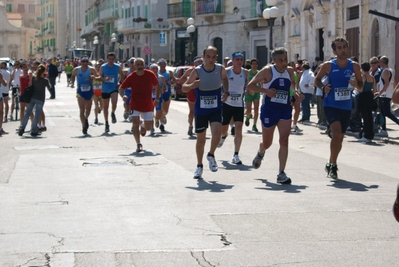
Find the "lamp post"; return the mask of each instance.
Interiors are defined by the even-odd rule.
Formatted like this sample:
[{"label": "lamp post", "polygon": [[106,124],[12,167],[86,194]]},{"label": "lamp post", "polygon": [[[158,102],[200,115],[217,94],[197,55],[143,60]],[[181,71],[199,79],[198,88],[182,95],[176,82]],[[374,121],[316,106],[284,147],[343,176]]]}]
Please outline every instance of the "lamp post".
[{"label": "lamp post", "polygon": [[113,48],[115,48],[116,38],[116,34],[114,33],[112,33],[111,38],[112,47],[112,51],[113,53],[115,49]]},{"label": "lamp post", "polygon": [[99,59],[98,58],[98,45],[99,43],[98,36],[95,36],[93,42],[93,43],[95,46],[95,60]]},{"label": "lamp post", "polygon": [[196,29],[194,25],[195,22],[193,18],[191,18],[191,17],[187,19],[188,28],[187,26],[186,30],[190,36],[189,60],[190,61],[189,64],[191,64],[192,58],[192,54],[194,49],[193,48],[193,36]]},{"label": "lamp post", "polygon": [[269,62],[273,61],[272,60],[271,56],[271,52],[273,49],[273,28],[275,20],[278,16],[279,12],[279,10],[275,5],[277,4],[277,0],[266,0],[266,3],[268,7],[263,12],[263,18],[267,20],[270,27],[270,30],[269,35],[270,33],[269,40]]},{"label": "lamp post", "polygon": [[68,51],[69,47],[67,43],[65,46],[66,53],[65,56],[64,60],[65,58],[65,61],[68,55]]},{"label": "lamp post", "polygon": [[84,39],[83,37],[82,44],[83,48],[85,49],[87,44],[86,41],[85,37]]}]

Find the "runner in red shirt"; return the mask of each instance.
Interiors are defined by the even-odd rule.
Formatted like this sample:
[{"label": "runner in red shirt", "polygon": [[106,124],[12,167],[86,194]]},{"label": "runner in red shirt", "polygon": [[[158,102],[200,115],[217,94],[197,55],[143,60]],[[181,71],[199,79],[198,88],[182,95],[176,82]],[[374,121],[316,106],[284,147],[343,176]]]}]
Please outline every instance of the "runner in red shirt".
[{"label": "runner in red shirt", "polygon": [[[134,62],[136,70],[125,79],[120,86],[120,89],[124,89],[131,88],[130,109],[130,115],[132,119],[132,130],[137,146],[136,152],[142,152],[143,148],[140,142],[140,114],[145,124],[141,126],[144,133],[153,128],[153,113],[154,107],[159,103],[160,89],[158,79],[153,72],[144,68],[144,59],[140,58],[136,58]],[[156,87],[156,95],[154,103],[152,100],[152,93],[153,87]]]}]

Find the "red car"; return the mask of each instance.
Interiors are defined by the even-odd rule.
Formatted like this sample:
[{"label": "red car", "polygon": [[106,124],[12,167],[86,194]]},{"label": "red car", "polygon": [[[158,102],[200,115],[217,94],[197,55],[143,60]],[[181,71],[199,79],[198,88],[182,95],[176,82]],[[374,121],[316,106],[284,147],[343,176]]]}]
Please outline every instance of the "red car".
[{"label": "red car", "polygon": [[174,87],[174,98],[175,100],[179,100],[181,98],[186,98],[186,93],[183,93],[182,90],[182,84],[180,83],[180,79],[183,75],[188,69],[192,68],[192,66],[179,66],[175,68],[174,74],[176,78],[176,83]]}]

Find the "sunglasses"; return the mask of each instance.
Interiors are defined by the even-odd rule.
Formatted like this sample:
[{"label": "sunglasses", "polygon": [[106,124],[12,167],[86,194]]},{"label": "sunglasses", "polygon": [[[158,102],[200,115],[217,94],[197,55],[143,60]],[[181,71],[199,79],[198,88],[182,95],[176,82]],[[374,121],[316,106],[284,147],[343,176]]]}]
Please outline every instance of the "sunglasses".
[{"label": "sunglasses", "polygon": [[370,64],[378,64],[380,62],[370,62]]},{"label": "sunglasses", "polygon": [[84,63],[88,63],[88,61],[87,60],[83,60],[80,62]]}]

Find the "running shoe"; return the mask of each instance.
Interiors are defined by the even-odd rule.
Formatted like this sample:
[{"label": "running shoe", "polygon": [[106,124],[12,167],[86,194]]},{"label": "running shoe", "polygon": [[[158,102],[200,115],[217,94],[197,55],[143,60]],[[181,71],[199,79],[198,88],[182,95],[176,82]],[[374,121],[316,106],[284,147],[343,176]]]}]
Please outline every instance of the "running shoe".
[{"label": "running shoe", "polygon": [[154,136],[155,132],[155,130],[153,127],[150,131],[150,136]]},{"label": "running shoe", "polygon": [[277,175],[277,183],[286,184],[291,184],[291,179],[288,177],[287,176],[285,173],[286,172],[281,172],[281,173]]},{"label": "running shoe", "polygon": [[41,135],[41,133],[39,132],[31,132],[30,135],[34,137]]},{"label": "running shoe", "polygon": [[82,132],[85,136],[87,133],[87,128],[88,127],[84,126],[82,128]]},{"label": "running shoe", "polygon": [[368,139],[364,137],[363,137],[359,139],[358,138],[358,142],[366,143],[370,143],[373,141],[370,139]]},{"label": "running shoe", "polygon": [[256,169],[258,169],[261,165],[264,155],[261,155],[258,151],[257,153],[254,159],[253,158],[252,166]]},{"label": "running shoe", "polygon": [[198,166],[195,171],[194,174],[193,178],[197,179],[201,179],[202,178],[203,168],[204,167],[200,167]]},{"label": "running shoe", "polygon": [[[20,127],[19,127],[18,131],[18,135],[21,136],[24,134],[24,128]],[[2,130],[3,132],[3,129],[0,129],[0,135]]]},{"label": "running shoe", "polygon": [[111,113],[112,122],[114,125],[117,121],[116,117],[114,113]]},{"label": "running shoe", "polygon": [[253,125],[252,130],[254,132],[258,132],[258,130],[256,126],[257,125]]},{"label": "running shoe", "polygon": [[105,132],[109,132],[110,130],[108,121],[106,121],[105,126]]},{"label": "running shoe", "polygon": [[[87,118],[85,121],[85,126],[88,130],[89,128],[89,123]],[[45,127],[44,126],[44,128],[45,128]]]},{"label": "running shoe", "polygon": [[140,127],[140,132],[141,136],[145,136],[146,134],[146,129],[144,127]]},{"label": "running shoe", "polygon": [[245,126],[247,126],[247,128],[250,124],[250,120],[249,116],[248,116],[245,121]]},{"label": "running shoe", "polygon": [[225,139],[226,141],[227,136],[226,134],[226,136],[222,136],[220,139],[219,143],[217,147],[219,148],[223,146]]},{"label": "running shoe", "polygon": [[9,122],[8,121],[7,117],[6,115],[3,121],[3,123]]},{"label": "running shoe", "polygon": [[234,136],[235,134],[235,129],[234,125],[231,129],[231,135]]},{"label": "running shoe", "polygon": [[125,110],[123,116],[125,120],[127,120],[129,116],[128,112],[126,111]]},{"label": "running shoe", "polygon": [[325,171],[327,172],[327,177],[335,179],[339,178],[338,177],[337,173],[338,169],[336,164],[333,164],[327,163],[325,167]]},{"label": "running shoe", "polygon": [[142,151],[143,151],[143,147],[141,143],[140,143],[136,145],[138,146],[137,147],[136,152],[139,153]]},{"label": "running shoe", "polygon": [[239,157],[238,155],[234,155],[232,159],[232,163],[235,164],[239,165],[243,163],[242,162]]},{"label": "running shoe", "polygon": [[291,127],[291,132],[294,133],[298,133],[304,131],[301,129],[296,125]]},{"label": "running shoe", "polygon": [[155,127],[158,128],[159,128],[160,124],[159,120],[155,120]]},{"label": "running shoe", "polygon": [[209,168],[212,172],[216,172],[218,169],[217,163],[214,156],[207,155],[207,159],[209,163]]},{"label": "running shoe", "polygon": [[167,119],[165,115],[162,121],[162,123],[166,125],[167,123]]},{"label": "running shoe", "polygon": [[95,118],[94,123],[94,124],[98,124],[98,118]]},{"label": "running shoe", "polygon": [[193,127],[191,124],[188,129],[187,135],[188,134],[190,136],[194,135],[193,134]]},{"label": "running shoe", "polygon": [[388,133],[384,130],[380,130],[380,132],[376,134],[376,136],[383,137],[388,137]]},{"label": "running shoe", "polygon": [[161,131],[162,132],[166,131],[165,130],[165,128],[163,124],[162,123],[159,127],[159,128]]},{"label": "running shoe", "polygon": [[10,121],[13,121],[14,120],[13,115],[10,115]]},{"label": "running shoe", "polygon": [[9,133],[7,132],[5,132],[3,128],[0,128],[0,135],[7,134]]},{"label": "running shoe", "polygon": [[397,190],[397,194],[396,199],[393,206],[393,212],[396,220],[399,222],[399,185],[398,183]]}]

